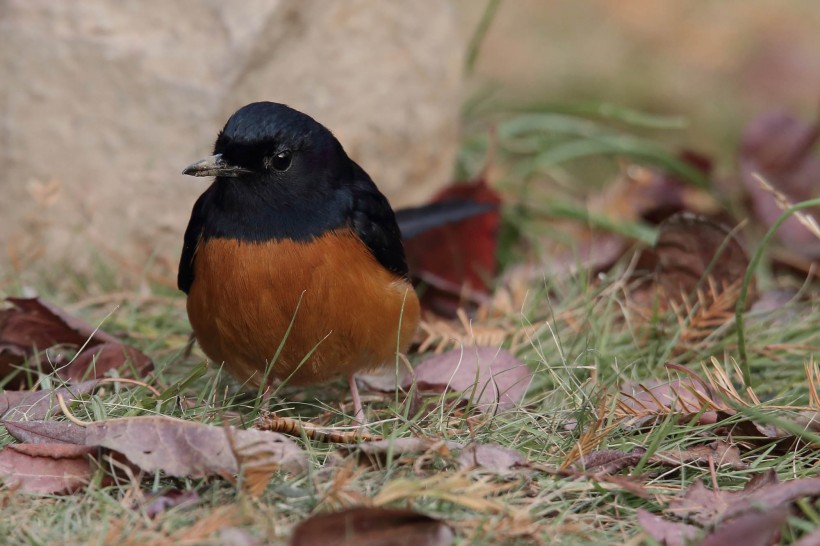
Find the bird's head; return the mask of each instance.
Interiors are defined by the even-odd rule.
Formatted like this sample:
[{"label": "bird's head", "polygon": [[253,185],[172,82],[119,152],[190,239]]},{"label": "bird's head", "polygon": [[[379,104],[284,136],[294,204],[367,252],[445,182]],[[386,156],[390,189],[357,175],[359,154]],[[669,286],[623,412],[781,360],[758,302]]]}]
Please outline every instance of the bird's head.
[{"label": "bird's head", "polygon": [[218,136],[211,157],[194,162],[183,170],[183,174],[194,176],[216,176],[217,180],[239,182],[230,186],[241,188],[245,184],[265,187],[285,193],[295,193],[322,188],[333,189],[347,174],[350,162],[341,145],[328,129],[309,116],[282,104],[271,102],[258,102],[244,106],[232,115]]}]

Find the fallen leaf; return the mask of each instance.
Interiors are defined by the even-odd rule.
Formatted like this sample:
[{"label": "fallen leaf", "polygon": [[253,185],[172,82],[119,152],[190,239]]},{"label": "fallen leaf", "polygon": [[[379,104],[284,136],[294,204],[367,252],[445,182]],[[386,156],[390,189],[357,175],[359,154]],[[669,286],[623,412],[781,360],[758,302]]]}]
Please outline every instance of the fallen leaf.
[{"label": "fallen leaf", "polygon": [[269,464],[296,474],[306,468],[307,456],[296,444],[283,435],[267,431],[226,428],[162,416],[145,416],[121,418],[91,423],[86,427],[86,445],[104,447],[122,454],[133,464],[148,472],[162,471],[171,476],[197,478],[212,475],[222,476],[239,474],[241,461],[258,465]]},{"label": "fallen leaf", "polygon": [[730,544],[741,544],[745,546],[769,546],[780,542],[774,539],[779,536],[780,528],[787,519],[789,512],[787,508],[780,507],[775,509],[754,511],[723,523],[700,542],[697,546],[722,546]]},{"label": "fallen leaf", "polygon": [[696,527],[685,523],[669,521],[662,517],[651,513],[641,508],[637,508],[637,521],[646,533],[663,546],[687,546],[693,543],[701,534],[700,530]]},{"label": "fallen leaf", "polygon": [[101,377],[109,370],[119,368],[129,362],[140,377],[153,368],[151,360],[138,350],[124,345],[115,337],[37,298],[6,298],[14,306],[0,311],[0,372],[11,373],[12,367],[21,365],[36,352],[56,346],[70,347],[76,349],[84,348],[71,363],[64,366],[56,366],[46,360],[39,363],[56,369],[58,376],[67,381]]},{"label": "fallen leaf", "polygon": [[240,527],[233,526],[220,529],[219,534],[219,542],[220,546],[264,546],[265,543],[255,537],[247,530]]},{"label": "fallen leaf", "polygon": [[507,411],[517,406],[522,402],[533,376],[529,368],[507,351],[491,347],[475,347],[467,349],[457,349],[426,359],[414,369],[414,377],[405,379],[401,387],[406,390],[415,382],[418,390],[441,393],[448,391],[461,392],[461,399],[470,401],[481,412]]},{"label": "fallen leaf", "polygon": [[516,470],[527,468],[531,465],[524,455],[514,449],[493,444],[471,444],[459,452],[456,460],[461,469],[479,468],[500,474],[506,474]]},{"label": "fallen leaf", "polygon": [[[636,416],[664,414],[679,412],[693,415],[699,413],[705,406],[707,410],[720,408],[724,409],[725,405],[705,381],[698,381],[691,377],[664,381],[651,379],[640,383],[636,383],[629,381],[623,383],[620,390],[619,408],[622,413]],[[711,422],[714,422],[716,418],[712,410]]]},{"label": "fallen leaf", "polygon": [[125,368],[126,372],[119,375],[127,377],[142,377],[153,368],[153,363],[149,357],[135,348],[126,346],[119,342],[105,342],[105,343],[87,348],[79,354],[68,364],[59,370],[59,376],[65,380],[74,381],[80,381],[87,377],[96,378],[103,377],[111,370],[121,369],[126,364],[134,369]]},{"label": "fallen leaf", "polygon": [[[680,467],[687,464],[700,463],[707,464],[712,460],[716,466],[728,466],[734,469],[745,469],[749,466],[741,461],[738,448],[722,441],[715,441],[705,445],[697,445],[684,449],[659,451],[648,457],[647,463],[668,467]],[[583,457],[575,466],[587,472],[595,474],[600,473],[607,474],[616,472],[636,465],[645,456],[646,450],[641,447],[637,447],[628,452],[613,450],[601,450],[595,451]]]},{"label": "fallen leaf", "polygon": [[753,477],[741,491],[710,491],[699,481],[694,482],[687,490],[684,496],[671,502],[667,510],[678,517],[685,517],[694,522],[704,526],[711,526],[748,513],[788,506],[800,497],[816,498],[820,497],[820,477],[797,479],[780,483],[773,470]]},{"label": "fallen leaf", "polygon": [[84,446],[61,444],[9,444],[0,451],[0,474],[3,478],[5,487],[18,487],[27,492],[47,494],[69,493],[80,489],[89,482],[94,472],[93,455],[97,449]]},{"label": "fallen leaf", "polygon": [[385,464],[389,457],[399,459],[405,456],[410,456],[415,460],[419,454],[423,454],[432,451],[444,456],[449,455],[450,451],[460,449],[464,446],[457,442],[435,439],[410,437],[412,438],[403,438],[387,439],[339,446],[338,451],[345,455],[356,454],[361,462],[367,461],[374,466]]},{"label": "fallen leaf", "polygon": [[465,295],[487,296],[489,292],[489,283],[494,277],[497,269],[496,248],[501,222],[498,206],[501,201],[500,196],[482,180],[467,184],[458,184],[445,189],[434,197],[433,201],[458,200],[490,205],[493,209],[458,222],[434,229],[403,241],[411,274],[426,285],[421,297],[422,306],[444,316],[454,316]]},{"label": "fallen leaf", "polygon": [[[814,152],[820,136],[820,120],[810,124],[783,112],[771,112],[762,115],[751,122],[744,130],[738,155],[742,185],[750,198],[755,215],[767,229],[771,227],[783,212],[771,193],[762,188],[755,175],[759,174],[776,190],[794,203],[818,197],[820,193],[820,156]],[[810,258],[820,258],[820,241],[792,215],[778,230],[778,236],[782,243],[798,255]],[[803,210],[817,218],[820,213],[820,207]]]},{"label": "fallen leaf", "polygon": [[148,517],[153,519],[160,514],[165,512],[173,508],[191,505],[200,499],[199,494],[194,490],[182,490],[174,488],[169,488],[151,495],[145,501],[143,510]]},{"label": "fallen leaf", "polygon": [[32,391],[6,391],[0,394],[0,411],[3,415],[3,420],[9,421],[40,420],[53,416],[61,414],[62,411],[58,404],[58,395],[62,397],[67,404],[94,391],[99,384],[99,380],[90,380],[81,383],[52,390]]},{"label": "fallen leaf", "polygon": [[454,533],[448,525],[438,520],[411,510],[367,507],[357,507],[337,512],[313,515],[295,527],[290,542],[291,546],[445,546],[451,544],[454,538]]},{"label": "fallen leaf", "polygon": [[35,444],[64,444],[85,445],[86,428],[68,421],[46,421],[42,420],[24,421],[15,421],[3,420],[2,424],[6,426],[8,433],[20,442]]},{"label": "fallen leaf", "polygon": [[658,286],[668,298],[679,299],[684,295],[694,298],[699,284],[704,291],[709,287],[704,281],[707,277],[713,281],[718,294],[724,291],[729,287],[737,284],[743,279],[749,264],[748,258],[745,251],[730,229],[705,217],[686,213],[674,215],[660,224],[658,237],[652,254],[656,265],[656,282]]}]

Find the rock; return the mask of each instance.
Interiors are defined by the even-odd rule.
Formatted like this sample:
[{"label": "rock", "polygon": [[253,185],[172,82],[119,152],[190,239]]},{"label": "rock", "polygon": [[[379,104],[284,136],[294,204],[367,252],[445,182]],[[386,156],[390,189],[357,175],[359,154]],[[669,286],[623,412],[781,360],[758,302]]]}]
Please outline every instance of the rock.
[{"label": "rock", "polygon": [[448,182],[456,149],[464,43],[453,6],[436,0],[392,2],[351,0],[345,2],[256,0],[236,3],[191,0],[112,3],[104,0],[53,2],[46,0],[6,0],[0,13],[0,122],[3,197],[0,201],[0,244],[16,268],[70,257],[69,266],[80,269],[96,254],[134,266],[138,274],[150,255],[166,280],[172,280],[184,230],[193,202],[208,182],[180,175],[183,166],[208,154],[217,133],[230,114],[245,103],[263,99],[284,102],[313,116],[333,130],[350,153],[398,206],[421,202]]}]

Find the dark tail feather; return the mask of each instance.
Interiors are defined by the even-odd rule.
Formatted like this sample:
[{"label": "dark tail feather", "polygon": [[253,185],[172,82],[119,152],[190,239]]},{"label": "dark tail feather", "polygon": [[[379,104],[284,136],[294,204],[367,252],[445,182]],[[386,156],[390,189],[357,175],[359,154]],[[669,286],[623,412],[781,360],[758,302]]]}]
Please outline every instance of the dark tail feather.
[{"label": "dark tail feather", "polygon": [[456,222],[496,209],[497,205],[466,200],[455,199],[436,202],[421,206],[401,209],[396,211],[396,217],[403,239],[410,239],[432,229]]}]

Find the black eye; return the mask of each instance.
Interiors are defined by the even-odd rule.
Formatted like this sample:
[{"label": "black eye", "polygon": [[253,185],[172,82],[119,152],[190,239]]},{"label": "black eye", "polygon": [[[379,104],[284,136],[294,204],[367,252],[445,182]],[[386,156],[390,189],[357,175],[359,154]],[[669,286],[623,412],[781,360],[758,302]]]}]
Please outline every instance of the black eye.
[{"label": "black eye", "polygon": [[275,170],[282,172],[288,170],[291,165],[292,161],[292,154],[290,150],[284,150],[271,157],[267,158],[266,163]]}]

